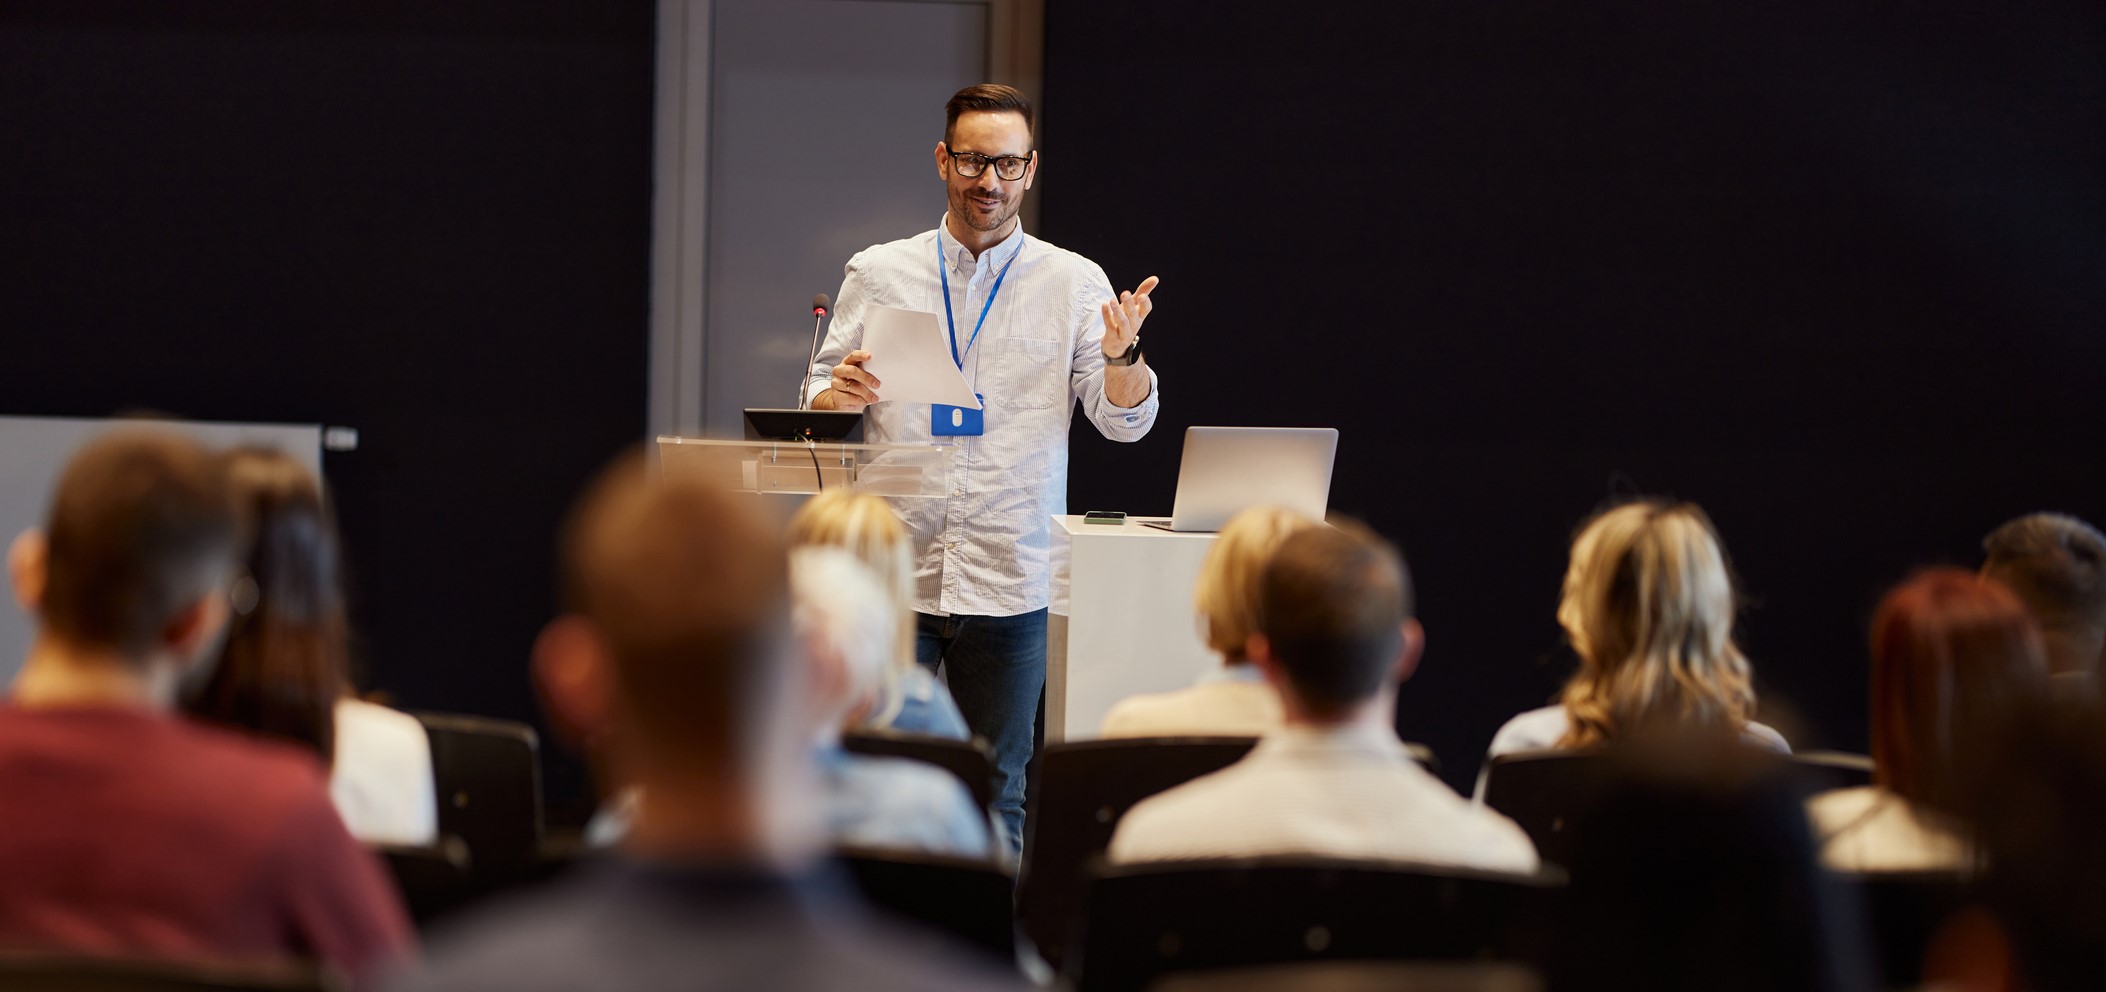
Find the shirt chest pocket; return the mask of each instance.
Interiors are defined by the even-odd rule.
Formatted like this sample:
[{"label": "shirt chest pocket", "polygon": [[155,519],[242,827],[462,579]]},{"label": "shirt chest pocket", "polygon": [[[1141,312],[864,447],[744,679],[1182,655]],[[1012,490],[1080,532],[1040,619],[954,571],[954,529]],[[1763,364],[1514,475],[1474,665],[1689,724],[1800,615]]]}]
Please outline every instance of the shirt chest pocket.
[{"label": "shirt chest pocket", "polygon": [[979,385],[992,408],[1039,409],[1052,407],[1068,395],[1069,373],[1065,341],[1004,337],[994,342],[988,356],[989,362]]}]

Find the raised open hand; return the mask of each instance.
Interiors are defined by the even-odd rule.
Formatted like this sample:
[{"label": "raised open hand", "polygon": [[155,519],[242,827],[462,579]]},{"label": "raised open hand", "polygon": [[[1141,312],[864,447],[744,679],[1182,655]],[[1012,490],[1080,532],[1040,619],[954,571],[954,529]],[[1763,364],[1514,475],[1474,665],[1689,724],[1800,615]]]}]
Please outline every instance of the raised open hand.
[{"label": "raised open hand", "polygon": [[1159,277],[1149,276],[1136,290],[1121,293],[1117,301],[1106,301],[1100,308],[1105,326],[1102,349],[1107,357],[1114,358],[1125,354],[1137,339],[1143,322],[1152,311],[1152,301],[1149,294],[1159,285]]}]

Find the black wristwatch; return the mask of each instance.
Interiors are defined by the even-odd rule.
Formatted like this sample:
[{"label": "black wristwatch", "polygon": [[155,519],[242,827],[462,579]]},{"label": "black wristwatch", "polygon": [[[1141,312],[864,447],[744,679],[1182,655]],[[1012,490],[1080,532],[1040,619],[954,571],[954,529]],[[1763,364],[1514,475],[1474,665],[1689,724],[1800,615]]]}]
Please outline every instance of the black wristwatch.
[{"label": "black wristwatch", "polygon": [[1106,357],[1106,364],[1110,366],[1130,366],[1140,361],[1141,353],[1137,337],[1122,355]]}]

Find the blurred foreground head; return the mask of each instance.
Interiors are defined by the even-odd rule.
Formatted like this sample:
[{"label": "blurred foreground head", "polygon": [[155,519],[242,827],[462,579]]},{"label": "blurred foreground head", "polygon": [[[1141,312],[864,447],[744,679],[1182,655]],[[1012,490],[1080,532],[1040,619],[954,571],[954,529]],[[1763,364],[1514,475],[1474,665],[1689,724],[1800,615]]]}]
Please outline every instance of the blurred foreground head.
[{"label": "blurred foreground head", "polygon": [[536,671],[547,704],[561,723],[599,747],[619,784],[641,786],[649,797],[630,836],[648,845],[664,820],[695,812],[712,823],[682,827],[699,847],[730,846],[764,836],[782,798],[803,782],[794,771],[809,743],[795,731],[787,627],[789,598],[784,549],[774,526],[751,499],[681,477],[650,478],[645,458],[635,453],[618,459],[587,489],[564,529],[559,554],[565,613],[545,629],[536,647]]},{"label": "blurred foreground head", "polygon": [[238,523],[219,461],[192,441],[167,431],[128,430],[103,437],[82,448],[67,465],[55,489],[44,529],[22,534],[10,553],[10,571],[22,606],[40,619],[40,640],[75,655],[106,655],[143,672],[157,660],[191,666],[211,648],[228,615],[226,588],[235,563]]},{"label": "blurred foreground head", "polygon": [[1653,735],[1613,753],[1614,772],[1600,799],[1573,823],[1571,881],[1547,983],[1554,992],[1573,990],[1756,992],[1869,990],[1869,956],[1857,911],[1822,869],[1799,791],[1781,759],[1713,732],[1692,728]]},{"label": "blurred foreground head", "polygon": [[2007,719],[1994,744],[1977,752],[1965,815],[1985,856],[1986,872],[1979,888],[1987,912],[1947,928],[1943,952],[1951,988],[1963,992],[2073,992],[2101,987],[2100,962],[2106,959],[2106,835],[2101,818],[2106,812],[2106,712],[2095,699],[2061,699],[2033,705]]}]

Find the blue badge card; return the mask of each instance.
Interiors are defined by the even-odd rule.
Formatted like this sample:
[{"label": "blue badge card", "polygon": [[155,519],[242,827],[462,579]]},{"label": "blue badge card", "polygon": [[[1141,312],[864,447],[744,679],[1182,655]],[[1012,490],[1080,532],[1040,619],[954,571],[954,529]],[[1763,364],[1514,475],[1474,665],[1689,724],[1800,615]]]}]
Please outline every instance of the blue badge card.
[{"label": "blue badge card", "polygon": [[984,436],[984,418],[985,396],[975,393],[976,399],[980,401],[982,409],[973,409],[942,404],[932,404],[932,418],[931,433],[935,436]]}]

